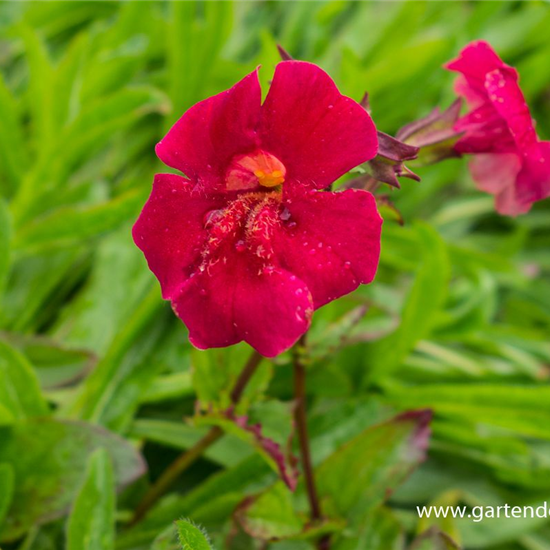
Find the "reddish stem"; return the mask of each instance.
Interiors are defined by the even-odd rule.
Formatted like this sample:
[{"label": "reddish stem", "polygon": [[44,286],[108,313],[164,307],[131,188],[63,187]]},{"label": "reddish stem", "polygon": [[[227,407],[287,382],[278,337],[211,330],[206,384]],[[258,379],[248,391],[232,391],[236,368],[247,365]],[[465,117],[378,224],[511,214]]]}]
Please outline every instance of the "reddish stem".
[{"label": "reddish stem", "polygon": [[[296,404],[295,413],[295,420],[300,450],[301,460],[306,489],[311,512],[311,519],[316,522],[322,520],[322,513],[315,482],[309,442],[307,426],[306,403],[306,369],[301,357],[301,352],[305,346],[306,342],[305,334],[299,341],[294,354],[294,391]],[[317,546],[318,550],[329,550],[330,546],[330,537],[326,535],[317,540]]]}]

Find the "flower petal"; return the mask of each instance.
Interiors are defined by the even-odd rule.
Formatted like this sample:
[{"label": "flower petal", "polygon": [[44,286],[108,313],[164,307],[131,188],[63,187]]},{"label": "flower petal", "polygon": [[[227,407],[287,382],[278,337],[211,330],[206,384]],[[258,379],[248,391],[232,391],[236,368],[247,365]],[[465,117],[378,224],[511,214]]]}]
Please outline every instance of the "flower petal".
[{"label": "flower petal", "polygon": [[516,189],[516,193],[519,200],[523,203],[532,203],[546,198],[550,196],[550,142],[546,141],[541,141],[533,145],[524,155],[524,160],[523,167],[517,178]]},{"label": "flower petal", "polygon": [[313,297],[315,309],[337,298],[354,290],[360,284],[370,283],[374,278],[379,261],[382,218],[378,213],[374,197],[368,191],[351,189],[343,192],[332,193],[312,191],[300,198],[294,198],[287,202],[288,215],[285,229],[273,232],[273,247],[277,258],[283,268],[296,275],[306,283]]},{"label": "flower petal", "polygon": [[443,65],[449,70],[461,73],[470,82],[474,82],[479,86],[483,87],[485,80],[485,75],[491,71],[505,67],[509,67],[503,62],[493,49],[490,44],[482,40],[478,40],[470,43],[462,49],[458,57]]},{"label": "flower petal", "polygon": [[537,138],[530,112],[522,92],[519,86],[517,73],[506,70],[496,70],[487,74],[485,84],[489,99],[495,109],[505,122],[510,132],[513,137],[518,149],[521,153],[525,152],[537,142]]},{"label": "flower petal", "polygon": [[156,147],[157,156],[166,164],[181,171],[190,179],[209,189],[220,187],[223,183],[226,170],[233,156],[251,151],[258,147],[258,137],[256,131],[259,121],[261,105],[261,90],[256,70],[228,90],[200,102],[188,110],[174,125]]},{"label": "flower petal", "polygon": [[462,49],[458,57],[443,66],[449,70],[461,73],[461,76],[455,81],[455,90],[458,95],[465,97],[469,105],[472,109],[480,106],[487,102],[485,86],[485,77],[488,72],[506,67],[511,70],[514,70],[503,62],[493,49],[490,44],[484,41],[474,41]]},{"label": "flower petal", "polygon": [[517,200],[515,184],[516,178],[521,169],[521,156],[511,153],[505,154],[483,154],[475,155],[470,162],[470,169],[474,180],[480,190],[490,193],[495,195],[495,208],[500,214],[513,216],[527,212],[530,208],[530,204],[522,204]]},{"label": "flower petal", "polygon": [[192,277],[182,288],[180,293],[173,302],[174,311],[188,327],[190,342],[200,349],[228,346],[244,340],[264,356],[273,357],[291,347],[308,329],[313,309],[311,296],[304,282],[284,270],[262,268],[260,263],[244,253],[237,253],[226,262],[220,261]]},{"label": "flower petal", "polygon": [[277,65],[271,88],[262,107],[261,136],[263,148],[278,158],[287,169],[285,188],[291,185],[301,185],[318,189],[325,188],[345,173],[376,155],[378,143],[375,126],[366,110],[352,99],[341,95],[332,79],[320,68],[310,63],[297,61],[284,61]]},{"label": "flower petal", "polygon": [[193,267],[198,259],[207,235],[204,229],[204,217],[208,212],[221,208],[226,202],[224,198],[206,197],[194,190],[194,185],[183,177],[170,174],[156,174],[151,195],[133,228],[133,237],[136,244],[145,254],[149,267],[157,277],[161,285],[163,298],[168,299],[172,298],[192,272]]}]

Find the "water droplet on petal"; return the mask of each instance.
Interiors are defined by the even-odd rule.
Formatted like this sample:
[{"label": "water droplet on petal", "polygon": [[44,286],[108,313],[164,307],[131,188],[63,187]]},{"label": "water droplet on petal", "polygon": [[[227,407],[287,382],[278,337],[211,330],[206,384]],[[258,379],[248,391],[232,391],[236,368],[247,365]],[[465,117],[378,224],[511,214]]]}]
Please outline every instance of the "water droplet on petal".
[{"label": "water droplet on petal", "polygon": [[290,211],[285,207],[280,214],[280,216],[279,216],[282,221],[287,221],[290,219],[291,215]]},{"label": "water droplet on petal", "polygon": [[351,267],[351,263],[348,261],[347,260],[344,264],[344,268],[349,270]]},{"label": "water droplet on petal", "polygon": [[237,252],[244,252],[246,249],[246,243],[242,240],[238,240],[235,245],[235,250],[236,248]]}]

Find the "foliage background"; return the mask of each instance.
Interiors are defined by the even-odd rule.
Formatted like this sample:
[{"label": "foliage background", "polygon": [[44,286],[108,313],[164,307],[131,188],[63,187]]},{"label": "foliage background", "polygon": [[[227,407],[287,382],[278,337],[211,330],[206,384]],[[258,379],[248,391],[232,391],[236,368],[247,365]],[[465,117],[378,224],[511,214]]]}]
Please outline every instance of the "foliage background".
[{"label": "foliage background", "polygon": [[[153,145],[188,106],[228,87],[261,63],[264,90],[278,57],[275,45],[278,41],[296,58],[314,61],[330,72],[343,92],[358,99],[368,89],[377,126],[388,133],[452,100],[452,75],[440,69],[469,39],[487,38],[508,63],[517,65],[542,138],[550,139],[550,6],[545,2],[123,2],[0,2],[0,463],[0,518],[5,515],[4,536],[19,505],[25,538],[5,543],[5,550],[172,548],[171,522],[185,515],[205,526],[217,548],[223,548],[232,529],[231,512],[242,498],[274,483],[275,474],[258,465],[254,449],[228,435],[188,472],[146,520],[131,528],[125,526],[147,483],[147,475],[115,497],[114,482],[141,474],[134,447],[142,449],[152,480],[206,429],[180,421],[193,414],[196,398],[215,407],[228,397],[225,390],[249,352],[244,346],[209,354],[192,352],[184,329],[161,300],[158,285],[132,241],[129,230],[149,192],[154,172],[165,170],[154,156]],[[548,200],[516,220],[495,215],[491,198],[475,191],[462,159],[420,170],[422,183],[406,181],[392,197],[405,219],[405,227],[385,221],[381,267],[375,283],[316,313],[309,351],[309,412],[314,454],[320,462],[366,428],[406,409],[429,407],[435,412],[428,458],[381,508],[377,500],[362,501],[363,516],[348,521],[337,549],[397,550],[429,524],[417,518],[416,504],[541,504],[550,492],[550,249],[550,207]],[[550,550],[549,520],[503,519],[481,522],[448,520],[439,525],[469,549]],[[246,404],[273,437],[288,435],[291,370],[287,354],[262,370]],[[268,529],[288,529],[294,515],[279,502],[278,509],[267,507]],[[396,457],[381,439],[387,465],[396,468],[411,457],[410,441]],[[261,547],[279,550],[313,548],[308,541],[288,540]],[[70,518],[51,519],[38,504],[42,495],[49,509],[72,510]],[[233,542],[233,548],[260,548],[242,533]],[[368,304],[368,313],[357,324],[346,313]],[[365,464],[343,469],[351,486]],[[94,432],[90,425],[100,425],[125,438]],[[84,425],[59,424],[59,419],[79,419]],[[57,421],[55,433],[43,425]],[[48,414],[56,420],[31,420]]]}]

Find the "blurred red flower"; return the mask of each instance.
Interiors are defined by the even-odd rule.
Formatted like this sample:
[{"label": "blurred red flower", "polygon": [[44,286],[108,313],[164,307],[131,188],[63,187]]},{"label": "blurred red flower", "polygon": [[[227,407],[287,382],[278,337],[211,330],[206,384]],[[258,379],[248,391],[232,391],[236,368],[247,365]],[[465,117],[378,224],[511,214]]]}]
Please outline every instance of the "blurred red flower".
[{"label": "blurred red flower", "polygon": [[496,210],[502,214],[517,215],[528,211],[534,202],[550,196],[550,142],[539,140],[527,105],[518,83],[519,77],[516,69],[505,64],[486,41],[475,41],[466,46],[455,59],[446,64],[447,69],[461,73],[455,84],[456,93],[465,98],[470,108],[469,112],[457,121],[454,130],[464,133],[454,147],[459,154],[474,154],[470,168],[474,179],[481,190],[495,195]]},{"label": "blurred red flower", "polygon": [[190,340],[197,348],[224,347],[244,340],[265,356],[275,356],[291,346],[308,328],[313,310],[355,289],[359,284],[372,282],[377,268],[380,249],[381,220],[372,195],[364,190],[322,191],[344,173],[377,155],[377,131],[368,113],[357,102],[340,94],[331,78],[317,66],[306,62],[284,61],[277,66],[270,90],[263,104],[256,70],[230,89],[189,108],[157,146],[156,153],[163,162],[186,175],[157,174],[150,197],[134,227],[133,237],[161,284],[163,297],[171,300],[174,311],[188,327]]}]

